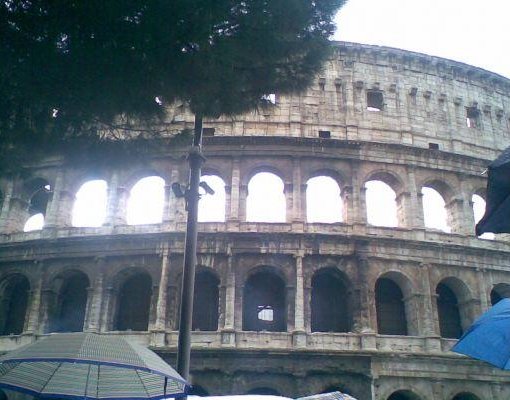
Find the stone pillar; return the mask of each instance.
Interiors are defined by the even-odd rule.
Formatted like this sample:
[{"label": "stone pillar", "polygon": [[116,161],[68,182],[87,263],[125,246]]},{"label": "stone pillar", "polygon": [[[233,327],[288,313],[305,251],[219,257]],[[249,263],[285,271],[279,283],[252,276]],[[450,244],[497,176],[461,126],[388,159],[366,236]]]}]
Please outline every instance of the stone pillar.
[{"label": "stone pillar", "polygon": [[240,172],[239,159],[235,158],[232,163],[232,174],[230,188],[230,208],[227,212],[227,222],[239,222],[240,218]]},{"label": "stone pillar", "polygon": [[479,286],[480,298],[481,302],[480,304],[483,311],[487,310],[491,305],[490,295],[491,294],[487,292],[487,285],[485,277],[485,272],[486,272],[485,268],[480,268],[480,267],[476,269],[477,275],[477,281]]},{"label": "stone pillar", "polygon": [[104,257],[99,257],[95,259],[97,273],[94,285],[88,289],[88,297],[86,313],[86,320],[84,326],[84,330],[91,332],[99,332],[100,330],[102,309],[104,286],[104,273],[106,261]]},{"label": "stone pillar", "polygon": [[286,203],[285,216],[286,216],[285,221],[290,224],[293,220],[293,213],[294,205],[293,207],[294,197],[293,199],[294,185],[291,183],[285,183],[284,186],[284,194]]},{"label": "stone pillar", "polygon": [[437,297],[435,294],[435,288],[432,288],[430,282],[431,266],[428,264],[420,264],[421,279],[424,293],[422,300],[421,318],[422,322],[421,330],[420,334],[425,336],[426,344],[426,350],[432,352],[441,351],[441,346],[439,330],[439,322],[437,316],[437,312],[435,303],[437,303]]},{"label": "stone pillar", "polygon": [[67,227],[72,226],[72,215],[75,199],[75,194],[65,189],[63,189],[58,192],[58,211],[57,226],[62,227]]},{"label": "stone pillar", "polygon": [[10,203],[13,195],[14,189],[14,183],[11,179],[7,182],[5,194],[3,193],[4,197],[2,203],[0,211],[0,233],[9,233],[12,231],[11,228],[10,209],[11,205]]},{"label": "stone pillar", "polygon": [[64,189],[63,187],[64,183],[64,172],[60,169],[56,175],[54,187],[51,188],[50,196],[47,207],[44,224],[44,229],[58,227],[59,215],[60,191]]},{"label": "stone pillar", "polygon": [[353,186],[346,185],[340,190],[344,205],[344,222],[354,225],[366,225],[367,221],[365,192],[366,192],[365,187],[361,185],[358,175],[357,174],[358,166],[355,162],[352,166],[353,173],[351,179],[351,185]]},{"label": "stone pillar", "polygon": [[304,284],[303,261],[304,253],[301,249],[294,255],[295,263],[296,282],[294,304],[294,322],[293,343],[295,347],[306,347],[306,336],[304,312],[305,306],[304,297],[305,299]]},{"label": "stone pillar", "polygon": [[29,306],[27,312],[27,320],[25,332],[27,334],[32,334],[39,333],[38,331],[40,328],[40,321],[42,301],[41,297],[44,277],[44,262],[35,262],[35,266],[38,270],[38,278],[34,288],[30,291],[29,298]]},{"label": "stone pillar", "polygon": [[409,189],[410,198],[410,202],[409,207],[406,212],[407,218],[410,222],[409,228],[418,228],[425,229],[424,218],[422,198],[421,187],[419,189],[416,184],[416,180],[414,168],[409,167],[407,171],[407,180],[406,185]]},{"label": "stone pillar", "polygon": [[112,286],[108,286],[104,291],[104,295],[102,304],[101,313],[100,331],[109,331],[114,329],[113,324],[115,317],[116,309],[115,305],[116,301],[116,290]]},{"label": "stone pillar", "polygon": [[293,227],[293,231],[299,226],[303,225],[305,218],[305,211],[304,206],[307,204],[303,197],[303,187],[301,173],[301,165],[299,159],[293,158],[293,195],[292,193],[293,200],[292,217]]},{"label": "stone pillar", "polygon": [[116,225],[125,225],[127,216],[127,204],[129,196],[129,191],[123,186],[118,186],[117,189],[116,200],[117,198],[114,221],[113,224]]},{"label": "stone pillar", "polygon": [[453,232],[465,235],[473,236],[475,233],[475,228],[474,217],[471,198],[469,198],[469,191],[464,181],[462,179],[460,187],[460,192],[455,195],[448,203],[446,206],[448,212],[449,222]]},{"label": "stone pillar", "polygon": [[226,278],[225,299],[225,309],[224,324],[223,329],[233,330],[235,325],[235,308],[236,286],[236,281],[235,270],[233,266],[233,255],[228,253],[228,258],[227,263],[228,265]]},{"label": "stone pillar", "polygon": [[115,224],[116,220],[116,214],[118,203],[118,195],[119,177],[118,173],[115,171],[111,174],[108,185],[107,198],[106,216],[105,220],[104,225],[108,225],[111,226]]},{"label": "stone pillar", "polygon": [[361,342],[362,349],[376,349],[376,344],[375,336],[376,328],[376,317],[374,312],[375,308],[375,298],[368,282],[369,278],[368,242],[357,242],[354,256],[357,268],[357,278],[354,303],[355,303],[354,316],[354,331],[361,334]]},{"label": "stone pillar", "polygon": [[169,248],[167,244],[165,244],[162,250],[161,259],[161,272],[159,285],[157,302],[156,309],[156,315],[155,322],[152,328],[153,331],[164,332],[166,327],[167,303],[168,303],[167,296],[169,268]]},{"label": "stone pillar", "polygon": [[170,180],[169,185],[165,185],[165,200],[163,214],[163,222],[175,223],[179,219],[178,217],[179,207],[182,207],[182,201],[176,197],[171,188],[172,183],[179,183],[179,171],[177,168],[173,168],[170,175]]},{"label": "stone pillar", "polygon": [[39,333],[46,333],[50,331],[51,327],[51,323],[53,308],[55,294],[51,288],[46,287],[42,287],[41,292],[41,302],[39,318],[40,323],[39,326]]}]

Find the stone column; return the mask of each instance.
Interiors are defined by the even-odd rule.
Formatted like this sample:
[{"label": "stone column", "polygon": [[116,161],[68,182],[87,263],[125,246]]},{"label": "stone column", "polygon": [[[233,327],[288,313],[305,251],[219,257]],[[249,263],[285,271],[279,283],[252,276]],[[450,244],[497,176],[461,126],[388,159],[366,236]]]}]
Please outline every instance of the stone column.
[{"label": "stone column", "polygon": [[39,332],[46,333],[50,331],[51,327],[52,312],[52,308],[54,301],[55,294],[51,288],[45,287],[43,286],[41,290],[41,302],[39,318],[40,323],[39,326]]},{"label": "stone column", "polygon": [[425,344],[426,350],[432,352],[441,351],[441,346],[439,330],[439,322],[437,318],[437,311],[434,303],[437,302],[437,297],[435,293],[435,288],[432,288],[430,282],[431,266],[424,263],[420,265],[421,279],[424,293],[423,300],[421,320],[422,320],[421,335],[425,336]]},{"label": "stone column", "polygon": [[375,336],[376,330],[376,316],[373,311],[375,308],[375,297],[373,291],[369,286],[369,270],[370,266],[368,260],[368,242],[357,242],[354,254],[357,270],[357,277],[356,288],[354,292],[355,296],[355,302],[356,306],[354,312],[354,331],[361,334],[361,343],[362,349],[376,349],[376,340]]},{"label": "stone column", "polygon": [[65,189],[63,189],[58,192],[58,211],[57,226],[62,227],[67,227],[72,226],[72,215],[75,199],[75,194]]},{"label": "stone column", "polygon": [[294,255],[295,263],[296,283],[294,305],[294,321],[293,344],[297,347],[306,347],[306,337],[304,311],[305,307],[304,300],[305,296],[304,289],[304,283],[303,262],[304,252],[301,250]]},{"label": "stone column", "polygon": [[86,320],[84,326],[84,330],[92,332],[99,332],[100,330],[102,309],[104,285],[104,273],[106,261],[104,257],[99,257],[95,259],[97,273],[94,285],[88,289],[88,297],[86,315]]},{"label": "stone column", "polygon": [[286,207],[285,212],[286,217],[285,221],[290,224],[293,220],[293,213],[294,205],[293,207],[294,197],[293,199],[294,185],[291,183],[285,183],[284,186],[284,194],[286,203]]},{"label": "stone column", "polygon": [[221,338],[222,346],[235,347],[236,310],[235,311],[236,291],[236,280],[234,264],[234,257],[231,251],[231,245],[229,244],[227,251],[227,264],[226,283],[224,291],[224,309],[223,324],[221,327]]},{"label": "stone column", "polygon": [[118,197],[119,175],[115,170],[111,175],[109,180],[107,196],[107,201],[106,216],[104,224],[105,225],[113,226],[116,222],[116,219],[118,203]]},{"label": "stone column", "polygon": [[460,193],[458,193],[450,200],[446,206],[448,212],[449,222],[453,232],[465,235],[473,236],[475,233],[475,228],[474,217],[471,199],[469,197],[469,192],[464,181],[462,179],[460,186]]},{"label": "stone column", "polygon": [[166,243],[163,247],[161,255],[161,272],[159,285],[157,302],[156,309],[156,315],[155,322],[152,328],[153,331],[162,332],[164,333],[166,326],[167,304],[168,300],[167,299],[168,294],[167,291],[168,286],[169,264],[169,247]]},{"label": "stone column", "polygon": [[367,225],[365,190],[367,189],[361,185],[357,172],[358,166],[355,162],[352,166],[353,173],[351,179],[351,186],[346,185],[340,190],[344,205],[344,222],[354,225]]},{"label": "stone column", "polygon": [[305,217],[305,210],[306,202],[303,195],[303,187],[301,173],[301,169],[300,160],[295,158],[293,161],[293,191],[292,198],[293,196],[292,221],[292,228],[294,232],[298,231],[302,231],[304,227]]},{"label": "stone column", "polygon": [[480,297],[481,303],[481,307],[484,312],[486,310],[491,306],[490,293],[487,292],[487,285],[485,277],[485,272],[486,272],[485,268],[480,268],[480,267],[476,269],[477,275],[477,280],[479,287]]},{"label": "stone column", "polygon": [[11,232],[10,208],[11,206],[10,202],[13,195],[14,189],[14,183],[11,179],[7,182],[5,194],[3,193],[4,197],[2,203],[0,211],[0,233],[7,233]]},{"label": "stone column", "polygon": [[171,188],[172,183],[179,183],[179,172],[178,168],[173,168],[170,175],[170,180],[169,184],[165,186],[165,199],[163,215],[163,222],[175,223],[178,219],[177,215],[179,208],[182,204],[181,200],[176,197]]},{"label": "stone column", "polygon": [[26,328],[25,333],[29,334],[33,334],[37,333],[40,328],[40,321],[42,301],[41,297],[44,277],[44,263],[35,261],[35,266],[38,271],[38,278],[34,288],[30,292],[29,297]]},{"label": "stone column", "polygon": [[127,204],[129,196],[129,191],[123,186],[118,186],[116,196],[117,201],[116,204],[115,215],[113,225],[125,225],[127,216]]},{"label": "stone column", "polygon": [[60,169],[56,175],[54,187],[51,188],[50,196],[47,207],[44,224],[44,229],[50,228],[54,228],[58,226],[59,214],[60,192],[63,188],[64,182],[64,172]]},{"label": "stone column", "polygon": [[415,170],[410,166],[407,171],[407,180],[406,185],[409,189],[410,197],[410,202],[409,206],[406,210],[406,214],[407,218],[410,223],[407,227],[414,228],[425,229],[424,222],[423,206],[421,188],[422,187],[418,188],[416,184]]},{"label": "stone column", "polygon": [[101,312],[100,331],[109,331],[114,329],[113,324],[115,317],[116,308],[115,305],[116,290],[112,286],[108,286],[104,291],[104,295],[102,305]]},{"label": "stone column", "polygon": [[230,186],[230,208],[227,212],[227,222],[239,222],[240,218],[240,172],[239,159],[235,158],[232,162],[232,174]]}]

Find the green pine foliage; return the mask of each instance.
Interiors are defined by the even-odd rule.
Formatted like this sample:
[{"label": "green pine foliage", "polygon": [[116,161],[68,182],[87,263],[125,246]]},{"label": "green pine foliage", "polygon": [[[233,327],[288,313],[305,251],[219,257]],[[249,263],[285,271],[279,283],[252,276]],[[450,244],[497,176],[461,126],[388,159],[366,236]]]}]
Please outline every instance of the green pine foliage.
[{"label": "green pine foliage", "polygon": [[239,114],[258,107],[264,94],[277,92],[283,94],[300,91],[307,87],[320,68],[330,48],[328,39],[334,30],[332,19],[344,0],[4,0],[0,1],[0,164],[12,166],[40,152],[59,148],[64,141],[66,146],[76,148],[89,141],[95,143],[116,140],[119,136],[103,134],[109,131],[124,131],[121,139],[148,138],[158,133],[152,128],[165,118],[165,105],[179,99],[196,114],[205,117]]}]

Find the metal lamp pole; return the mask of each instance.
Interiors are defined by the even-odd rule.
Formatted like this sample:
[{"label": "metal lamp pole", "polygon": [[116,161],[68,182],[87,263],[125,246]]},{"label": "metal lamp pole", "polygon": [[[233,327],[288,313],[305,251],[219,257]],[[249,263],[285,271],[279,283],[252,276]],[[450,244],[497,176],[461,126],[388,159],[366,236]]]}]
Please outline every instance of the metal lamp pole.
[{"label": "metal lamp pole", "polygon": [[188,380],[189,376],[191,343],[191,336],[193,305],[196,258],[197,240],[197,223],[200,179],[201,175],[201,168],[205,160],[202,154],[201,148],[202,144],[202,115],[195,115],[193,144],[188,156],[188,160],[190,168],[189,185],[185,195],[187,212],[187,221],[185,241],[185,251],[184,255],[180,310],[177,363],[177,371],[184,379]]}]

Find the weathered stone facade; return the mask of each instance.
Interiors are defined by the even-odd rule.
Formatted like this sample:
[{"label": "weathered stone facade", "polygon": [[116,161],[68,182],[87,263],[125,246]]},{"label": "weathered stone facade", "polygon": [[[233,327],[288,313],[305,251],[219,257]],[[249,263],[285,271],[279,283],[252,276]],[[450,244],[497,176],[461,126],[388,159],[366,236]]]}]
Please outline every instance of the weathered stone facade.
[{"label": "weathered stone facade", "polygon": [[[442,337],[441,289],[454,294],[460,327],[464,329],[497,298],[510,295],[510,246],[505,235],[490,241],[474,237],[472,194],[484,195],[486,164],[510,143],[510,81],[493,73],[451,61],[400,50],[338,42],[333,55],[311,89],[304,94],[287,97],[276,95],[276,107],[234,119],[222,118],[204,123],[210,129],[203,142],[207,161],[202,174],[217,175],[226,183],[225,221],[199,223],[198,272],[208,271],[217,283],[217,322],[212,320],[213,329],[193,332],[192,374],[194,383],[211,394],[245,393],[257,389],[272,389],[285,396],[300,396],[340,387],[362,400],[411,399],[510,399],[510,374],[447,351],[456,340]],[[5,315],[1,319],[0,350],[8,351],[57,329],[53,317],[80,300],[66,301],[70,287],[84,289],[83,330],[125,335],[152,347],[173,364],[177,342],[177,318],[185,223],[184,201],[173,196],[171,183],[187,181],[186,149],[171,149],[155,154],[147,163],[113,170],[77,168],[53,158],[33,167],[33,176],[50,185],[43,230],[22,233],[34,191],[32,180],[0,178],[2,204],[0,216],[0,297]],[[267,325],[269,329],[243,330],[249,279],[265,275],[281,283],[282,311],[283,330]],[[248,181],[261,170],[273,173],[283,180],[286,206],[285,223],[247,222]],[[131,187],[141,178],[156,175],[166,180],[162,223],[146,225],[127,225],[126,208]],[[314,176],[329,176],[339,185],[343,207],[343,222],[314,224],[306,220],[306,183]],[[72,227],[71,218],[74,199],[80,185],[91,179],[103,179],[109,184],[105,223],[99,227]],[[323,273],[342,286],[346,329],[316,329],[312,298],[319,296],[316,277]],[[397,195],[398,227],[373,226],[367,222],[365,182],[376,179],[387,183]],[[445,200],[451,233],[425,228],[421,187],[436,189]],[[399,306],[385,304],[380,283],[399,287],[405,333],[381,334],[383,306],[396,313]],[[133,298],[140,299],[148,292],[146,330],[131,330],[130,316],[123,316],[118,304],[132,304],[124,297],[134,292]],[[191,127],[193,117],[176,105],[169,128]],[[12,300],[13,294],[26,293],[26,302]],[[12,310],[26,310],[18,323]]]}]

